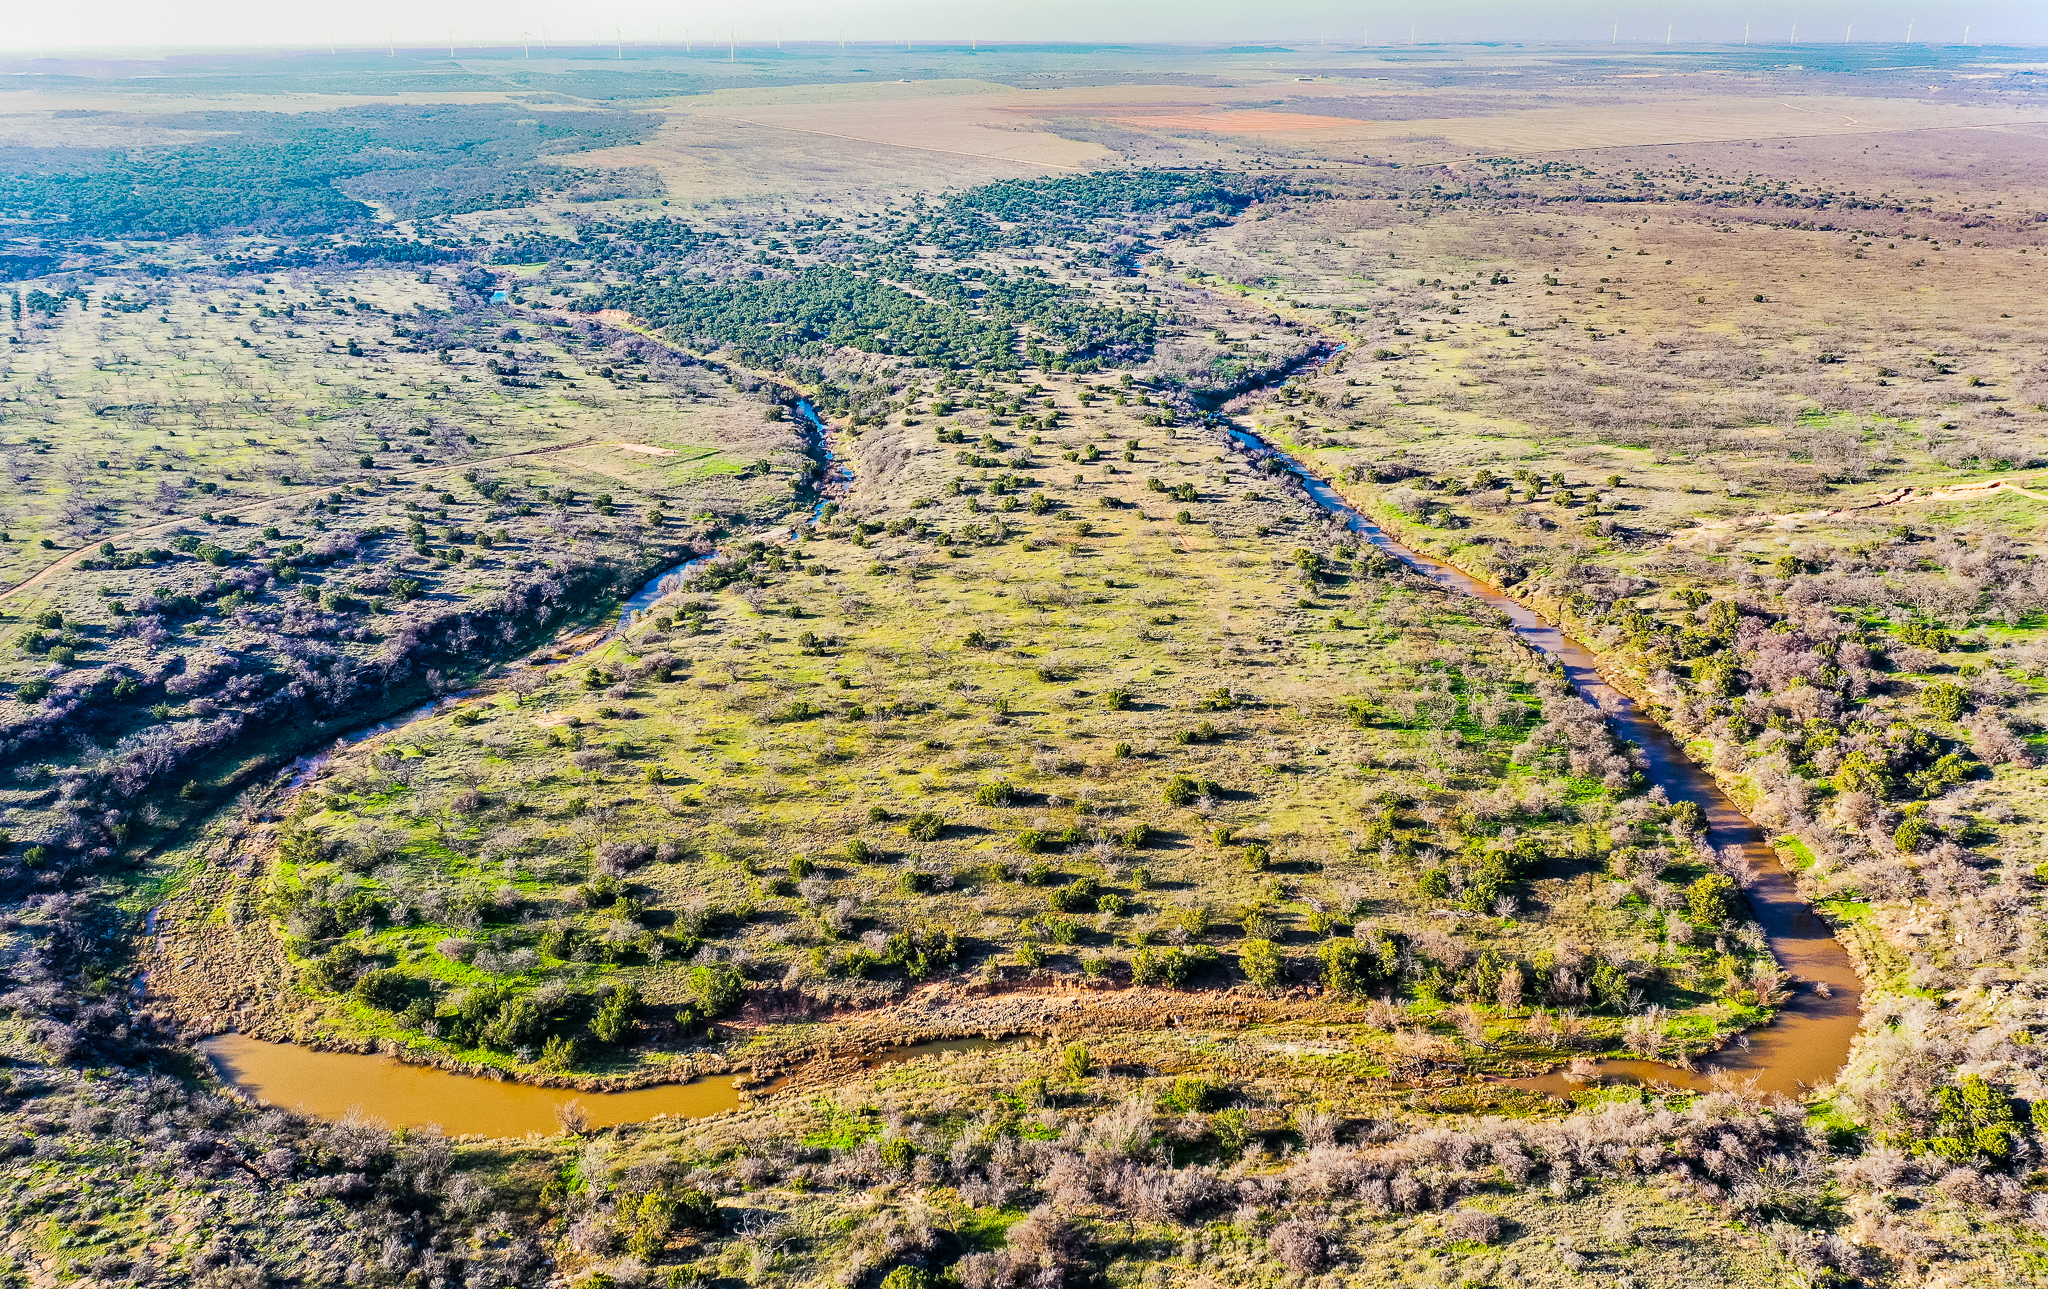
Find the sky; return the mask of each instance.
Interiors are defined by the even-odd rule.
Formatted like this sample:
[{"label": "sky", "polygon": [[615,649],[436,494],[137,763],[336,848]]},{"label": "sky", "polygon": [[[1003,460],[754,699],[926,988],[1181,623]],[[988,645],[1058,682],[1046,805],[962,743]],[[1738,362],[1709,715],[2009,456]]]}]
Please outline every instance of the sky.
[{"label": "sky", "polygon": [[1487,40],[1742,43],[1745,26],[1758,44],[1906,41],[2014,45],[2048,45],[2048,3],[2036,0],[1693,0],[1659,6],[1627,0],[1440,0],[1394,3],[1300,0],[1248,5],[1239,0],[749,0],[739,3],[585,0],[557,6],[529,0],[352,0],[345,4],[278,3],[271,0],[66,0],[41,6],[16,3],[0,30],[0,48],[53,54],[170,47],[376,45],[504,47],[525,39],[550,45],[618,40],[639,44],[736,39],[744,43],[816,41],[1252,43],[1256,42],[1368,44]]}]

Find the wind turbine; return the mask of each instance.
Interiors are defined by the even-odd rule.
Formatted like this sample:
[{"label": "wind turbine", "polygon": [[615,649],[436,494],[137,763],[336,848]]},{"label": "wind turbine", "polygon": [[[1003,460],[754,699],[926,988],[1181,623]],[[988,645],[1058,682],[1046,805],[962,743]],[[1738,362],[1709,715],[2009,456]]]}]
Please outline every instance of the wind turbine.
[{"label": "wind turbine", "polygon": [[622,38],[619,28],[615,25],[615,42],[616,60],[623,61]]},{"label": "wind turbine", "polygon": [[1618,45],[1618,22],[1611,28],[1611,45]]},{"label": "wind turbine", "polygon": [[1750,42],[1750,23],[1746,20],[1745,24],[1743,46],[1748,46]]},{"label": "wind turbine", "polygon": [[1914,23],[1909,19],[1908,29],[1906,35],[1906,42],[1911,44]]},{"label": "wind turbine", "polygon": [[1853,33],[1853,22],[1845,29],[1845,45],[1851,42],[1851,37]]},{"label": "wind turbine", "polygon": [[530,61],[531,55],[531,33],[526,31],[522,31],[522,44],[525,58]]},{"label": "wind turbine", "polygon": [[1672,41],[1672,34],[1675,24],[1667,24],[1667,46],[1671,45]]}]

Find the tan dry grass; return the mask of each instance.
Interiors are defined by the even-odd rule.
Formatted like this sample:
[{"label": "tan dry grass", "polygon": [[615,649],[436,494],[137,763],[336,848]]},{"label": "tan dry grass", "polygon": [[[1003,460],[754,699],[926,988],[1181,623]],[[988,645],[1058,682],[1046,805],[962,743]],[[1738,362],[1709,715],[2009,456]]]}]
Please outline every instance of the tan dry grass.
[{"label": "tan dry grass", "polygon": [[1348,133],[1317,136],[1322,147],[1351,143],[1395,143],[1439,139],[1452,146],[1487,153],[1522,153],[1662,144],[1723,142],[1750,139],[1851,135],[1963,127],[2002,127],[2043,121],[2040,112],[1885,99],[1820,96],[1800,102],[1730,96],[1659,102],[1636,99],[1480,115],[1373,122],[1348,122]]},{"label": "tan dry grass", "polygon": [[1252,109],[1239,111],[1142,116],[1119,118],[1125,124],[1173,129],[1188,129],[1219,133],[1267,133],[1330,129],[1352,129],[1361,123],[1354,119]]}]

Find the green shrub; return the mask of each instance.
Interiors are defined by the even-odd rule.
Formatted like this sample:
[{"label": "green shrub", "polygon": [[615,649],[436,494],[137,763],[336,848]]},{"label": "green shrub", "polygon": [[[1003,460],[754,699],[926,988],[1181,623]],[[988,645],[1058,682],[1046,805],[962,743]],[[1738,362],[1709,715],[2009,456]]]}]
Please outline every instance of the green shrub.
[{"label": "green shrub", "polygon": [[729,963],[699,965],[691,969],[685,980],[685,991],[697,1012],[705,1018],[714,1018],[723,1015],[737,1003],[744,992],[745,980],[738,970]]},{"label": "green shrub", "polygon": [[1018,796],[1017,789],[1009,782],[1000,780],[981,785],[977,790],[975,800],[978,805],[998,807],[1011,805]]},{"label": "green shrub", "polygon": [[1694,923],[1711,928],[1724,924],[1734,914],[1739,898],[1738,888],[1732,879],[1720,873],[1710,873],[1696,880],[1687,888],[1686,897],[1688,913]]},{"label": "green shrub", "polygon": [[1985,1161],[2000,1167],[2012,1159],[2021,1134],[2013,1100],[1978,1074],[1964,1075],[1955,1085],[1936,1090],[1937,1117],[1929,1135],[1920,1145],[1928,1152],[1958,1165]]},{"label": "green shrub", "polygon": [[309,981],[322,990],[337,992],[350,989],[359,975],[372,959],[356,944],[344,942],[325,955],[314,959],[307,971]]},{"label": "green shrub", "polygon": [[906,821],[905,830],[907,835],[914,840],[929,842],[939,839],[946,825],[943,816],[935,812],[923,812],[913,816]]},{"label": "green shrub", "polygon": [[952,965],[958,958],[957,933],[949,926],[925,924],[902,930],[889,937],[885,950],[885,960],[903,969],[911,980],[922,980]]},{"label": "green shrub", "polygon": [[544,1039],[537,1063],[545,1069],[557,1072],[567,1072],[574,1069],[581,1056],[581,1044],[575,1037],[556,1035]]},{"label": "green shrub", "polygon": [[1199,1076],[1184,1075],[1176,1078],[1169,1091],[1158,1100],[1159,1108],[1171,1113],[1197,1114],[1206,1112],[1219,1095],[1220,1090],[1208,1080]]},{"label": "green shrub", "polygon": [[1704,831],[1706,827],[1706,817],[1704,809],[1699,803],[1687,799],[1673,803],[1669,808],[1667,814],[1671,821],[1685,830],[1696,833]]},{"label": "green shrub", "polygon": [[1350,997],[1367,997],[1373,989],[1389,985],[1396,979],[1400,963],[1399,949],[1389,937],[1382,934],[1368,940],[1350,939],[1332,939],[1323,941],[1317,948],[1317,955],[1324,964],[1323,983],[1331,992]]},{"label": "green shrub", "polygon": [[1168,781],[1163,794],[1168,805],[1187,806],[1202,797],[1215,798],[1221,796],[1224,790],[1216,781],[1177,773]]},{"label": "green shrub", "polygon": [[387,1011],[401,1011],[410,1001],[406,978],[396,970],[377,968],[363,972],[357,979],[351,992],[358,1000]]},{"label": "green shrub", "polygon": [[1078,1080],[1089,1076],[1095,1068],[1095,1063],[1087,1047],[1078,1041],[1067,1046],[1062,1053],[1060,1060],[1060,1071],[1069,1079]]},{"label": "green shrub", "polygon": [[1125,847],[1131,849],[1141,849],[1149,844],[1153,836],[1153,830],[1145,822],[1137,822],[1130,825],[1117,835],[1116,840]]},{"label": "green shrub", "polygon": [[1083,877],[1048,893],[1048,904],[1054,910],[1060,912],[1086,912],[1095,909],[1099,892],[1099,883],[1092,877]]},{"label": "green shrub", "polygon": [[636,1014],[640,999],[636,987],[630,983],[623,982],[616,985],[600,1007],[590,1024],[591,1033],[602,1042],[615,1045],[624,1043],[638,1026]]},{"label": "green shrub", "polygon": [[1039,916],[1037,920],[1045,935],[1046,939],[1055,944],[1070,945],[1077,943],[1081,928],[1078,920],[1069,915],[1058,913],[1048,913]]},{"label": "green shrub", "polygon": [[532,1045],[541,1039],[545,1031],[548,1019],[529,996],[505,998],[480,1029],[478,1037],[482,1045],[500,1050],[511,1050]]},{"label": "green shrub", "polygon": [[1273,989],[1280,981],[1283,975],[1281,958],[1275,944],[1269,939],[1250,939],[1243,942],[1239,952],[1240,966],[1249,982],[1263,989]]},{"label": "green shrub", "polygon": [[917,1154],[914,1144],[906,1138],[896,1137],[882,1143],[880,1147],[880,1155],[884,1166],[899,1174],[908,1172]]},{"label": "green shrub", "polygon": [[1942,720],[1952,722],[1959,721],[1969,707],[1969,693],[1962,686],[1948,682],[1935,682],[1923,686],[1919,693],[1920,700],[1930,713]]},{"label": "green shrub", "polygon": [[1161,984],[1173,988],[1181,988],[1199,969],[1215,961],[1214,951],[1203,945],[1190,948],[1170,947],[1162,949],[1141,948],[1132,961],[1133,983],[1139,985]]}]

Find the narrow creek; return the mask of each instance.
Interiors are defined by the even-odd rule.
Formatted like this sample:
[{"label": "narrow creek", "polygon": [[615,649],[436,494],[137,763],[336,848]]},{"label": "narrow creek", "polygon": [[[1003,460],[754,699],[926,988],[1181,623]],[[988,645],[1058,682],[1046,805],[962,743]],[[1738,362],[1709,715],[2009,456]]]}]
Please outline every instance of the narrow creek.
[{"label": "narrow creek", "polygon": [[[818,461],[819,471],[813,486],[818,499],[812,508],[810,522],[816,522],[824,507],[844,495],[852,480],[850,469],[833,451],[830,427],[807,399],[794,400],[794,407],[804,427],[802,434],[807,452]],[[615,638],[631,626],[637,615],[650,609],[655,603],[680,589],[690,570],[715,559],[719,552],[715,550],[659,572],[622,604],[617,624],[608,639]]]},{"label": "narrow creek", "polygon": [[[620,1092],[581,1092],[458,1074],[379,1056],[321,1050],[229,1033],[202,1042],[201,1049],[221,1079],[255,1100],[333,1119],[358,1109],[394,1126],[438,1125],[448,1133],[511,1137],[558,1130],[557,1108],[572,1100],[579,1103],[591,1126],[602,1127],[666,1116],[695,1119],[739,1107],[743,1099],[733,1076],[713,1077]],[[794,400],[806,449],[819,463],[809,521],[815,523],[826,505],[843,496],[853,480],[849,467],[833,450],[831,428],[807,399]],[[476,691],[439,697],[411,709],[338,735],[324,750],[298,758],[287,772],[286,791],[296,791],[315,778],[336,750],[430,717]],[[659,600],[680,590],[690,570],[718,557],[715,550],[661,570],[622,603],[615,625],[578,657],[608,646]],[[881,1052],[870,1063],[888,1063],[975,1045],[974,1039]]]},{"label": "narrow creek", "polygon": [[[287,791],[297,792],[315,777],[336,750],[425,719],[476,693],[473,689],[436,698],[375,723],[349,730],[334,737],[324,750],[299,757],[289,771]],[[807,453],[817,458],[820,468],[815,486],[818,498],[810,514],[814,523],[826,505],[843,496],[851,481],[851,472],[831,447],[831,429],[808,400],[798,399],[793,403],[804,427],[802,434]],[[680,590],[690,571],[717,558],[719,549],[662,569],[622,602],[617,619],[606,634],[577,657],[603,649],[627,631],[638,617],[660,600]],[[795,536],[795,527],[786,534],[769,533],[770,538]],[[525,666],[515,662],[508,667]]]},{"label": "narrow creek", "polygon": [[[1674,800],[1696,801],[1704,810],[1713,844],[1740,847],[1756,873],[1747,895],[1777,960],[1797,981],[1797,991],[1772,1022],[1689,1070],[1649,1060],[1597,1061],[1599,1078],[1707,1089],[1718,1072],[1770,1092],[1793,1093],[1830,1080],[1843,1064],[1860,1021],[1860,984],[1846,952],[1820,917],[1803,902],[1767,838],[1675,740],[1602,676],[1592,652],[1507,594],[1389,537],[1302,463],[1249,432],[1222,422],[1236,449],[1258,460],[1276,458],[1319,507],[1341,518],[1350,529],[1447,589],[1482,600],[1503,612],[1522,641],[1559,663],[1578,692],[1602,710],[1620,735],[1645,750],[1648,777]],[[462,1075],[379,1056],[321,1051],[226,1033],[201,1045],[222,1079],[260,1101],[335,1119],[356,1108],[396,1126],[437,1124],[447,1133],[507,1137],[558,1131],[557,1107],[577,1100],[593,1127],[636,1122],[660,1116],[701,1117],[737,1108],[744,1099],[732,1076],[718,1076],[624,1092],[579,1092]],[[830,449],[829,427],[807,401],[797,400],[808,443],[821,461],[813,519],[827,502],[845,495],[852,475]],[[690,568],[716,557],[714,552],[661,571],[622,605],[618,625],[594,648],[602,648],[656,602],[679,589]],[[985,1040],[958,1038],[887,1051],[867,1059],[869,1066],[981,1048]],[[342,736],[340,743],[354,742],[433,714],[447,698]],[[1574,1086],[1560,1073],[1513,1081],[1536,1090],[1564,1092]],[[310,778],[325,757],[302,760],[296,768],[294,787]],[[1333,356],[1334,351],[1310,356],[1309,366]]]},{"label": "narrow creek", "polygon": [[[1389,536],[1348,503],[1334,487],[1250,431],[1227,428],[1236,448],[1256,460],[1277,459],[1319,507],[1344,520],[1349,529],[1445,588],[1482,601],[1501,611],[1522,641],[1559,663],[1576,692],[1601,710],[1620,737],[1641,746],[1647,759],[1646,776],[1673,800],[1695,801],[1705,810],[1709,840],[1718,847],[1738,846],[1756,873],[1745,892],[1775,957],[1796,982],[1796,991],[1774,1020],[1690,1069],[1644,1060],[1598,1061],[1598,1076],[1613,1081],[1659,1082],[1694,1088],[1709,1088],[1717,1071],[1768,1092],[1793,1093],[1831,1080],[1845,1062],[1861,1019],[1861,985],[1849,956],[1824,920],[1798,896],[1794,881],[1764,834],[1667,732],[1603,676],[1592,651],[1512,597],[1453,566],[1420,553]],[[1563,1073],[1515,1082],[1551,1092],[1570,1087]]]}]

